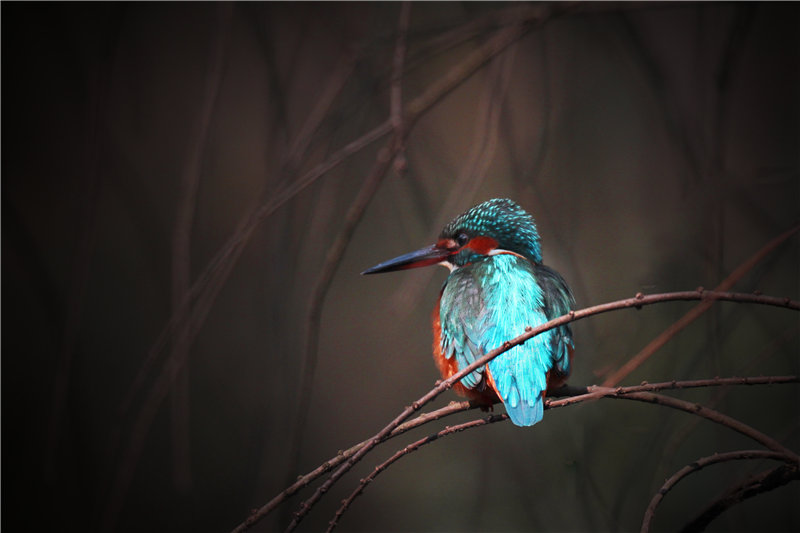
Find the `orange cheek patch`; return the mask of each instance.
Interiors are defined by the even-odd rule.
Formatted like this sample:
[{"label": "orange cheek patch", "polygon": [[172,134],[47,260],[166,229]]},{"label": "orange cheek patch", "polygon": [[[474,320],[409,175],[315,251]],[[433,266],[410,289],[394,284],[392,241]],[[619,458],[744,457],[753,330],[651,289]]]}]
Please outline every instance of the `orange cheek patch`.
[{"label": "orange cheek patch", "polygon": [[482,255],[486,255],[490,252],[498,247],[498,242],[494,239],[490,237],[480,236],[482,237],[476,237],[472,239],[467,243],[466,247],[473,250],[477,253]]}]

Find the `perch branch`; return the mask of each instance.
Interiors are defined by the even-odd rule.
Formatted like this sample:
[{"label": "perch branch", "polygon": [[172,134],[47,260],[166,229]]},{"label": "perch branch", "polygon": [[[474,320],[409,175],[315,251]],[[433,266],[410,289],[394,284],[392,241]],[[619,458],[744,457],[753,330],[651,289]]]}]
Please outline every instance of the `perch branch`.
[{"label": "perch branch", "polygon": [[[612,388],[596,387],[563,387],[556,392],[562,395],[576,395],[560,400],[548,400],[544,409],[561,407],[604,397],[623,397],[629,394],[631,399],[637,399],[633,394],[648,391],[671,389],[675,390],[701,387],[735,385],[780,384],[800,382],[799,376],[769,376],[753,378],[719,378],[685,381],[674,381],[650,384],[646,383],[636,386]],[[379,465],[366,477],[360,480],[358,486],[342,504],[329,524],[328,531],[332,531],[337,525],[340,518],[352,503],[375,478],[389,466],[404,456],[444,436],[492,423],[508,420],[507,414],[499,414],[448,427],[443,430],[419,440],[398,451],[387,460]],[[776,456],[789,461],[796,461],[797,456],[792,453],[788,454],[776,451],[759,451],[759,453]],[[728,425],[723,414],[713,411],[722,418],[715,421]],[[682,407],[662,401],[662,405],[681,409]],[[756,431],[748,427],[748,431]],[[692,411],[693,414],[703,414]],[[736,430],[735,426],[728,426]]]},{"label": "perch branch", "polygon": [[617,396],[640,392],[653,392],[665,390],[676,390],[707,387],[716,387],[744,385],[762,385],[800,383],[800,377],[792,374],[787,376],[778,376],[714,378],[706,379],[678,381],[674,380],[664,382],[652,383],[643,382],[639,385],[623,387],[607,387],[597,386],[581,387],[565,386],[548,393],[549,396],[567,397],[559,400],[546,399],[545,409],[549,409],[567,406],[572,404],[604,397]]},{"label": "perch branch", "polygon": [[653,497],[645,513],[641,529],[641,533],[649,533],[654,514],[657,507],[666,495],[677,483],[691,474],[711,465],[719,463],[737,460],[754,459],[770,459],[788,462],[793,462],[793,458],[784,454],[775,451],[755,450],[744,450],[711,455],[701,458],[684,467],[668,479],[665,482]]},{"label": "perch branch", "polygon": [[639,309],[644,306],[670,301],[719,300],[743,303],[756,303],[800,310],[800,303],[791,299],[751,294],[708,291],[701,289],[690,291],[644,295],[639,293],[635,297],[599,305],[568,313],[534,328],[527,327],[526,332],[496,348],[442,382],[433,389],[407,407],[394,419],[354,454],[340,465],[333,473],[314,493],[310,498],[302,503],[286,531],[292,531],[322,496],[340,478],[373,448],[387,437],[400,424],[459,380],[476,369],[483,366],[502,353],[525,342],[536,335],[562,325],[591,316],[620,309],[631,308]]},{"label": "perch branch", "polygon": [[[610,389],[602,391],[598,388],[591,393],[589,387],[565,386],[551,393],[545,404],[545,409],[552,409],[598,399],[609,394],[623,394],[629,392],[635,392],[665,390],[675,390],[702,387],[719,386],[778,384],[795,383],[800,382],[800,376],[768,376],[766,377],[742,378],[737,377],[684,381],[671,381]],[[298,477],[296,481],[263,506],[252,513],[243,524],[234,529],[232,533],[240,533],[261,520],[287,499],[312,482],[349,458],[369,441],[363,441],[343,451],[338,452],[336,456],[324,462],[320,466],[306,474]],[[385,440],[389,440],[410,430],[459,412],[474,409],[482,406],[469,401],[453,402],[442,408],[421,415],[398,426]],[[566,397],[556,400],[551,397]]]}]

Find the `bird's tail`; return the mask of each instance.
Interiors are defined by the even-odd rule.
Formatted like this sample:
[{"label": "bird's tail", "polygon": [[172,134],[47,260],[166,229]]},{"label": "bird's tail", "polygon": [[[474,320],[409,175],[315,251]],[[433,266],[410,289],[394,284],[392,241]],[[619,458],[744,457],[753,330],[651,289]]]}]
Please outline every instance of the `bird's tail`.
[{"label": "bird's tail", "polygon": [[531,398],[521,398],[515,383],[503,389],[509,389],[507,395],[503,395],[500,391],[488,366],[486,369],[487,380],[490,386],[497,394],[505,406],[507,414],[514,425],[519,426],[531,426],[542,420],[543,416],[543,403],[544,391],[537,395]]}]

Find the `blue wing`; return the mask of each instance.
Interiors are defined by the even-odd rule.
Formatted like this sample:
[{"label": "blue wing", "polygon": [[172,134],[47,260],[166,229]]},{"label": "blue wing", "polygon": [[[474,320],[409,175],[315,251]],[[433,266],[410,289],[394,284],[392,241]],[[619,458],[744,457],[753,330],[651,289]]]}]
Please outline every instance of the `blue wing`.
[{"label": "blue wing", "polygon": [[[443,353],[449,359],[455,357],[459,369],[464,368],[485,354],[483,338],[489,325],[490,315],[484,303],[481,287],[476,274],[468,267],[462,267],[452,272],[448,278],[442,293],[440,304],[441,337]],[[468,389],[483,388],[485,367],[481,367],[461,379],[461,383]]]},{"label": "blue wing", "polygon": [[[546,266],[540,264],[534,266],[534,274],[544,293],[544,311],[548,321],[566,314],[575,306],[574,297],[566,282],[558,273]],[[553,356],[554,370],[567,377],[570,372],[569,348],[574,348],[571,327],[567,324],[553,329],[551,349]]]},{"label": "blue wing", "polygon": [[[463,368],[503,342],[523,333],[526,326],[539,326],[564,308],[569,309],[572,301],[569,289],[557,273],[513,254],[499,254],[454,270],[448,278],[442,294],[440,309],[443,353],[449,358],[455,357],[459,368]],[[500,355],[488,364],[490,375],[513,423],[522,426],[532,425],[541,420],[543,412],[542,393],[547,389],[546,374],[555,364],[558,371],[569,372],[567,345],[572,342],[568,327],[565,331],[559,328],[545,333]],[[461,379],[463,386],[472,389],[486,386],[484,366]],[[536,278],[540,273],[544,276],[541,284]]]}]

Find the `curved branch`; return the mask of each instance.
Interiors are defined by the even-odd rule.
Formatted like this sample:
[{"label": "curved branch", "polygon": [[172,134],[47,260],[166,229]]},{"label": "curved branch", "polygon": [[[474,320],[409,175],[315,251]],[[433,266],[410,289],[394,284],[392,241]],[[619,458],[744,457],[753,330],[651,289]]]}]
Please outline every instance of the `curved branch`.
[{"label": "curved branch", "polygon": [[[356,447],[356,451],[335,465],[339,467],[323,485],[307,500],[302,505],[295,518],[302,518],[319,499],[334,483],[375,446],[390,437],[403,422],[467,374],[515,346],[525,342],[534,336],[559,326],[591,316],[620,309],[633,308],[639,309],[644,306],[670,301],[715,300],[755,303],[800,310],[800,302],[784,298],[742,293],[722,293],[700,289],[699,290],[649,295],[638,294],[634,297],[603,304],[568,313],[534,328],[526,328],[526,332],[493,350],[449,378],[438,383],[436,387],[404,409],[400,414],[379,432]],[[288,497],[317,477],[333,468],[329,465],[302,478],[253,514],[232,532],[236,533],[246,530],[257,522]],[[614,394],[626,388],[618,388],[601,392],[596,390],[583,400],[601,397],[610,393]],[[571,397],[564,400],[548,401],[547,409],[575,403]]]},{"label": "curved branch", "polygon": [[728,491],[718,499],[710,504],[709,506],[682,529],[680,533],[691,533],[703,531],[707,525],[723,512],[732,506],[744,500],[780,487],[794,480],[800,480],[800,467],[796,464],[786,464],[753,476]]},{"label": "curved branch", "polygon": [[[600,398],[609,394],[624,394],[630,392],[665,390],[675,390],[702,387],[717,386],[777,384],[800,383],[800,376],[768,376],[767,377],[745,378],[738,377],[683,381],[673,381],[615,388],[604,392],[598,388],[565,386],[551,393],[551,397],[567,397],[559,400],[547,399],[544,409],[553,409]],[[336,456],[324,462],[320,466],[304,475],[298,477],[296,481],[263,506],[255,511],[231,533],[240,533],[261,520],[287,499],[318,478],[348,459],[369,442],[363,441],[345,450],[338,452]],[[436,420],[461,412],[486,406],[466,401],[453,402],[442,408],[421,415],[398,426],[385,440],[389,440],[406,432]]]},{"label": "curved branch", "polygon": [[[557,393],[566,395],[575,394],[575,396],[560,400],[549,400],[544,409],[561,407],[604,397],[623,397],[628,394],[631,399],[638,399],[633,395],[647,391],[670,389],[674,390],[714,386],[799,383],[799,376],[770,376],[757,378],[719,378],[685,381],[674,381],[618,388],[590,387],[562,387]],[[507,414],[498,414],[452,426],[448,426],[443,430],[414,442],[399,450],[387,460],[380,464],[366,477],[360,480],[357,487],[341,505],[330,522],[327,531],[331,531],[338,525],[338,521],[351,504],[376,477],[387,468],[402,457],[442,437],[459,432],[508,419]],[[795,462],[799,458],[792,452],[786,453],[778,451],[753,451],[754,454]],[[706,413],[692,412],[701,416],[711,411],[717,419],[711,419],[728,426],[728,417],[710,409],[706,409]],[[757,431],[738,422],[747,431],[760,435]],[[660,402],[665,406],[681,408],[668,402]],[[690,466],[694,465],[710,458],[704,458]],[[660,491],[662,498],[666,491]],[[735,431],[738,427],[730,426]],[[721,458],[727,454],[719,454]]]},{"label": "curved branch", "polygon": [[646,392],[652,392],[664,390],[675,390],[715,386],[716,387],[739,385],[762,385],[800,383],[800,376],[792,375],[785,376],[737,377],[703,379],[679,381],[675,380],[653,383],[642,382],[640,385],[614,388],[598,386],[580,387],[564,386],[547,394],[551,396],[562,397],[568,397],[560,400],[546,400],[545,409],[550,409],[567,406],[572,404],[606,397],[630,395],[631,393]]},{"label": "curved branch", "polygon": [[[263,506],[254,511],[245,521],[234,529],[231,533],[241,533],[265,517],[288,498],[292,496],[298,491],[351,457],[369,441],[363,441],[345,450],[338,452],[336,456],[326,461],[310,472],[297,478],[297,481],[288,487]],[[428,413],[424,413],[413,419],[400,425],[388,436],[387,440],[425,424],[453,414],[475,408],[480,406],[472,402],[465,401],[461,402],[452,402],[447,406]]]},{"label": "curved branch", "polygon": [[340,465],[329,478],[314,493],[311,497],[302,503],[288,529],[292,531],[316,503],[346,472],[378,444],[387,438],[395,428],[424,406],[465,376],[515,346],[522,344],[534,336],[559,326],[591,316],[620,309],[632,308],[639,309],[643,306],[672,301],[717,300],[752,303],[788,308],[794,310],[800,310],[800,302],[785,298],[743,293],[734,293],[707,291],[701,287],[694,291],[688,291],[647,295],[639,293],[634,297],[591,307],[568,313],[534,328],[527,327],[525,333],[503,344],[440,383],[436,387],[404,409],[397,417],[365,443],[359,450]]},{"label": "curved branch", "polygon": [[342,504],[336,512],[333,519],[329,522],[329,526],[326,531],[329,533],[338,525],[338,521],[352,503],[375,478],[379,474],[385,470],[392,464],[404,456],[420,448],[425,445],[435,441],[442,437],[469,429],[509,419],[506,413],[501,414],[492,414],[487,417],[452,426],[448,426],[444,429],[414,442],[399,450],[387,460],[380,464],[366,477],[360,480],[359,484],[349,497],[342,501]]},{"label": "curved branch", "polygon": [[781,444],[771,437],[739,421],[712,409],[707,408],[699,404],[649,392],[632,392],[634,393],[616,394],[609,395],[606,397],[629,399],[666,406],[697,415],[730,428],[758,442],[771,450],[793,457],[796,461],[800,462],[800,457],[792,451]]},{"label": "curved branch", "polygon": [[665,482],[653,497],[645,513],[641,529],[641,533],[649,533],[650,528],[656,508],[668,492],[680,481],[689,475],[702,469],[707,466],[719,463],[737,460],[754,459],[770,459],[788,462],[794,462],[793,458],[784,454],[775,451],[755,450],[743,450],[739,451],[723,453],[704,457],[695,461],[679,470]]}]

